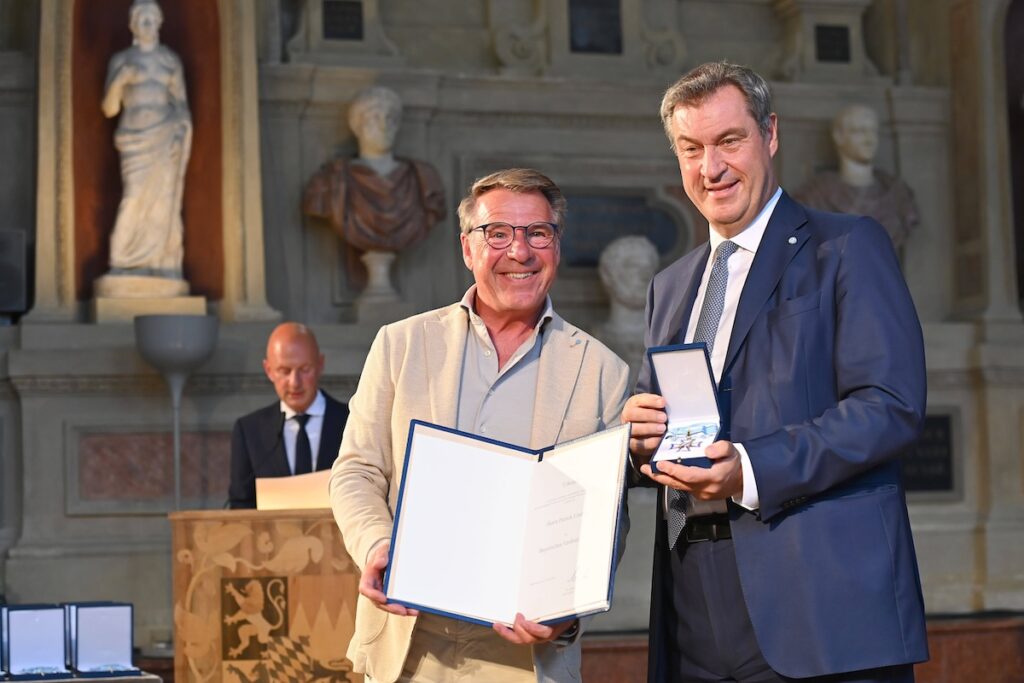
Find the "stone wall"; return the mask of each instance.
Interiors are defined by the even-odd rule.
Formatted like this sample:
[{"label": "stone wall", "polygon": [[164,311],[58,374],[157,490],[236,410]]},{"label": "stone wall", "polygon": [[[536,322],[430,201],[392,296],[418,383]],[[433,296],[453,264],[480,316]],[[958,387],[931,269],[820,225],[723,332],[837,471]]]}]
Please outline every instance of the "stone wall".
[{"label": "stone wall", "polygon": [[[816,171],[836,164],[828,131],[832,116],[848,103],[867,102],[881,115],[879,167],[904,179],[917,195],[922,221],[905,249],[905,272],[926,329],[931,412],[950,416],[954,482],[949,491],[909,495],[928,609],[934,613],[1024,607],[1019,537],[1024,527],[1023,421],[1024,417],[1024,324],[999,287],[1013,266],[998,179],[1007,172],[997,151],[1005,136],[983,98],[998,77],[986,51],[1008,3],[998,0],[955,0],[938,9],[931,0],[865,2],[863,54],[854,74],[824,80],[793,66],[792,31],[774,0],[639,0],[623,2],[622,56],[572,53],[564,1],[364,0],[380,10],[372,45],[314,50],[300,0],[262,0],[237,6],[259,9],[256,35],[236,30],[237,39],[259,43],[258,142],[250,138],[242,158],[259,150],[262,205],[245,204],[249,221],[262,219],[263,248],[244,262],[263,256],[267,301],[287,318],[312,323],[327,357],[326,388],[340,399],[351,395],[375,328],[357,323],[341,242],[327,226],[302,218],[302,187],[322,162],[356,151],[344,119],[352,96],[369,83],[391,86],[406,103],[396,154],[426,160],[438,168],[446,189],[448,214],[425,241],[399,255],[394,274],[399,289],[417,311],[443,305],[460,297],[470,280],[459,256],[455,207],[472,179],[500,167],[531,164],[551,175],[573,197],[634,199],[668,219],[678,234],[661,255],[665,264],[707,238],[707,227],[680,191],[678,172],[656,114],[662,90],[686,67],[722,56],[748,64],[772,77],[782,139],[776,166],[784,188],[795,189]],[[85,324],[73,315],[58,323],[39,318],[0,330],[0,546],[5,591],[11,600],[122,599],[136,603],[136,642],[143,646],[169,629],[168,441],[171,408],[165,384],[135,353],[130,326]],[[222,506],[228,432],[235,417],[274,400],[259,366],[270,323],[245,323],[226,317],[215,357],[188,383],[182,413],[186,467],[185,496],[189,508]],[[35,121],[36,61],[23,38],[0,33],[0,153],[33,164],[37,146],[55,134]],[[630,496],[633,529],[616,587],[616,608],[594,624],[605,631],[645,629],[654,505],[649,490]],[[608,310],[594,267],[564,264],[552,295],[559,312],[586,329],[596,329]],[[52,213],[60,198],[50,188],[36,197],[35,172],[0,171],[0,217],[32,229],[37,204]],[[0,18],[13,7],[36,26],[30,0],[0,0]],[[592,226],[574,217],[570,206],[567,241]],[[260,276],[246,279],[247,297],[262,298]],[[224,259],[239,262],[252,242],[240,242]],[[57,262],[51,272],[74,277]],[[892,20],[906,6],[906,23]]]}]

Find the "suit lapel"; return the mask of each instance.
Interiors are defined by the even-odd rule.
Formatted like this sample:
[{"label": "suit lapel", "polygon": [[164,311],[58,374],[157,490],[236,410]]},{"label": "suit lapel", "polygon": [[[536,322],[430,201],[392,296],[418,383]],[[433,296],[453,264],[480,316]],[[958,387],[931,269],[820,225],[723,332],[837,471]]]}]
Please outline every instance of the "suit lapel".
[{"label": "suit lapel", "polygon": [[344,427],[342,418],[344,410],[341,405],[324,392],[325,404],[325,411],[321,431],[316,470],[330,469],[337,457],[341,434]]},{"label": "suit lapel", "polygon": [[542,448],[554,444],[558,438],[568,406],[582,364],[586,343],[577,329],[569,325],[556,313],[549,323],[544,327],[533,413],[530,444],[531,448]]},{"label": "suit lapel", "polygon": [[808,219],[800,206],[783,193],[778,202],[767,226],[749,272],[739,300],[725,363],[724,377],[734,361],[754,321],[774,291],[788,264],[809,237],[809,233],[801,229]]},{"label": "suit lapel", "polygon": [[424,343],[426,348],[427,370],[427,380],[432,422],[439,425],[451,427],[456,427],[459,385],[461,376],[468,324],[466,315],[460,305],[452,307],[440,318],[427,320],[423,323]]},{"label": "suit lapel", "polygon": [[257,472],[257,476],[287,476],[291,474],[284,446],[283,436],[284,414],[279,410],[279,405],[275,404],[271,408],[275,418],[261,421],[259,427],[259,439],[264,451],[267,455],[261,472]]},{"label": "suit lapel", "polygon": [[682,296],[676,299],[676,308],[668,319],[670,326],[665,337],[668,344],[677,344],[685,342],[685,334],[700,284],[710,252],[710,245],[708,242],[703,249],[693,253],[682,274],[682,278],[686,288]]}]

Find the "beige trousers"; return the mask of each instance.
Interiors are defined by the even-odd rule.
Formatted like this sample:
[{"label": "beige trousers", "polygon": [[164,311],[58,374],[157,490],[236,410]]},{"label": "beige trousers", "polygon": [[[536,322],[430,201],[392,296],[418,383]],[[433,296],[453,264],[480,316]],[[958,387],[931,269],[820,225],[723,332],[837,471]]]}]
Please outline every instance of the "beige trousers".
[{"label": "beige trousers", "polygon": [[[418,618],[399,683],[536,683],[531,647],[508,643],[490,628],[422,612]],[[366,683],[374,683],[367,675]]]}]

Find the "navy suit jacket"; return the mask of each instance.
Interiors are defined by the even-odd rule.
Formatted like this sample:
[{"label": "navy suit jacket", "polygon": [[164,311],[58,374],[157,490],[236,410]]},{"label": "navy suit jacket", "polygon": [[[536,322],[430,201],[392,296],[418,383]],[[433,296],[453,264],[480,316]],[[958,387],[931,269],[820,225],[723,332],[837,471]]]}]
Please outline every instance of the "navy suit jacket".
[{"label": "navy suit jacket", "polygon": [[[749,455],[761,504],[756,514],[730,504],[731,527],[742,592],[764,658],[777,673],[793,677],[806,677],[920,661],[928,659],[922,594],[898,458],[917,438],[925,412],[926,382],[921,328],[888,236],[873,219],[824,213],[805,208],[783,193],[773,212],[741,293],[719,389],[726,438],[744,445]],[[706,243],[656,275],[649,288],[647,346],[682,342],[710,248]],[[656,536],[650,640],[649,681],[666,681],[664,638],[670,637],[662,607],[670,602],[666,529],[659,520]],[[644,361],[637,388],[650,391],[650,369]]]},{"label": "navy suit jacket", "polygon": [[[235,423],[232,436],[231,461],[231,473],[228,504],[232,508],[256,508],[255,478],[260,477],[282,477],[292,475],[287,459],[283,437],[284,415],[280,408],[280,401],[241,417]],[[326,404],[315,470],[329,470],[337,457],[345,424],[349,413],[346,404],[339,402],[321,390]]]}]

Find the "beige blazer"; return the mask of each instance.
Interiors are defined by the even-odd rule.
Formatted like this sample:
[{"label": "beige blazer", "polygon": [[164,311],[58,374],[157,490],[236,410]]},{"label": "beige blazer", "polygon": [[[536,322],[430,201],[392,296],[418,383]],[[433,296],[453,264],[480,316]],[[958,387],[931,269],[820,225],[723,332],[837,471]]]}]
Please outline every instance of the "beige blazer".
[{"label": "beige blazer", "polygon": [[[419,419],[450,427],[456,426],[457,402],[469,316],[458,303],[382,327],[371,346],[355,393],[349,404],[350,414],[330,480],[332,508],[349,554],[362,570],[372,547],[390,536],[411,419]],[[529,447],[537,449],[617,425],[628,390],[628,367],[601,343],[555,314],[544,328]],[[392,683],[400,675],[409,647],[416,618],[395,616],[377,608],[361,595],[357,605],[355,632],[347,653],[356,671],[366,673],[379,683]],[[544,644],[533,649],[538,682],[570,682],[579,678],[580,648],[578,637],[570,644]],[[623,515],[623,536],[628,526],[628,517]]]}]

